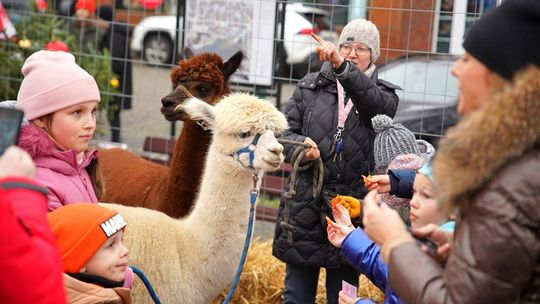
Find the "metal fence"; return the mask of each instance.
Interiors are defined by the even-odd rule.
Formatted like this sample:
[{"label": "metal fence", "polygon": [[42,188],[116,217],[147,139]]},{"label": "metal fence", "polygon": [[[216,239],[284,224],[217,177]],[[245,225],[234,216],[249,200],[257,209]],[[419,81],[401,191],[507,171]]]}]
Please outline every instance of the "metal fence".
[{"label": "metal fence", "polygon": [[[457,94],[456,81],[450,75],[451,64],[462,51],[461,42],[468,26],[484,13],[498,4],[496,0],[409,0],[405,1],[375,0],[291,1],[269,0],[53,0],[48,2],[44,0],[0,0],[16,30],[15,35],[4,28],[0,35],[0,84],[2,99],[14,99],[21,80],[20,67],[26,56],[38,49],[68,47],[87,70],[96,77],[106,101],[101,113],[99,142],[111,141],[113,131],[122,135],[114,139],[136,153],[143,154],[155,153],[152,148],[142,151],[146,137],[173,138],[179,134],[181,123],[168,123],[159,112],[160,101],[171,89],[169,73],[186,46],[196,53],[206,51],[216,52],[226,59],[240,49],[246,56],[239,72],[232,77],[230,84],[233,90],[249,91],[281,107],[291,96],[297,81],[307,73],[317,71],[321,65],[314,50],[317,44],[309,35],[315,33],[327,40],[336,43],[343,26],[354,18],[366,18],[377,24],[381,38],[381,55],[376,63],[380,68],[379,76],[404,88],[399,93],[401,99],[396,120],[403,123],[419,136],[435,142],[443,133],[446,127],[459,119],[455,113]],[[90,10],[89,15],[79,13],[80,8]],[[131,79],[130,91],[126,84]]]}]

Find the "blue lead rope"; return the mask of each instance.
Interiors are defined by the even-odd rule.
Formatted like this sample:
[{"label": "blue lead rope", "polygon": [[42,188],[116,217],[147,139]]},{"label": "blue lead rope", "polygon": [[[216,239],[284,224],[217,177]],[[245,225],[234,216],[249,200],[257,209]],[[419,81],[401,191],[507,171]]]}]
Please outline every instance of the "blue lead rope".
[{"label": "blue lead rope", "polygon": [[247,255],[249,249],[252,232],[255,207],[256,199],[257,201],[258,191],[256,190],[251,190],[250,195],[250,209],[249,220],[248,224],[247,233],[241,258],[235,276],[234,280],[230,288],[226,297],[223,302],[225,304],[229,303],[239,282],[240,277]]},{"label": "blue lead rope", "polygon": [[128,266],[133,270],[133,272],[137,274],[144,284],[148,291],[153,301],[157,304],[161,304],[161,303],[158,297],[148,279],[142,271],[136,267],[132,265]]}]

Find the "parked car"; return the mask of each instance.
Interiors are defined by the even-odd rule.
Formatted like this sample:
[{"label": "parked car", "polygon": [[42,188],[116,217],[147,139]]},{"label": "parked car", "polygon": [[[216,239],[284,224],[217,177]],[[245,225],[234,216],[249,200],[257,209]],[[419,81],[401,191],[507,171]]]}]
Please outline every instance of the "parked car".
[{"label": "parked car", "polygon": [[416,54],[399,58],[379,68],[379,77],[399,86],[404,90],[397,90],[400,99],[398,109],[394,121],[402,124],[416,134],[418,138],[422,138],[435,145],[448,127],[455,125],[460,119],[456,109],[458,92],[457,79],[451,75],[451,67],[457,57],[452,55],[432,54]]},{"label": "parked car", "polygon": [[[143,18],[134,28],[130,47],[132,51],[140,55],[143,61],[153,64],[172,64],[174,45],[174,37],[176,37],[176,15],[166,15],[164,16],[151,16]],[[180,39],[182,39],[182,29],[183,19],[181,16],[179,21],[180,27]]]},{"label": "parked car", "polygon": [[322,64],[317,55],[315,49],[318,45],[309,34],[314,33],[326,40],[337,44],[339,36],[336,32],[332,30],[328,19],[329,13],[328,11],[299,3],[291,4],[286,5],[284,40],[284,46],[286,58],[286,65],[282,76],[291,76],[295,78],[300,78],[309,72],[314,72],[319,70]]},{"label": "parked car", "polygon": [[[335,31],[331,31],[328,19],[329,13],[324,10],[298,3],[286,5],[284,40],[284,49],[286,54],[285,67],[283,71],[283,76],[292,76],[298,78],[302,77],[309,71],[319,70],[321,64],[315,52],[316,42],[311,38],[310,33],[315,33],[326,40],[337,43],[339,37]],[[173,55],[176,20],[176,15],[166,15],[164,16],[151,16],[142,19],[134,29],[131,44],[131,50],[141,55],[142,60],[152,64],[171,64]],[[181,28],[183,23],[182,16],[179,22]],[[183,33],[182,27],[179,34]]]}]

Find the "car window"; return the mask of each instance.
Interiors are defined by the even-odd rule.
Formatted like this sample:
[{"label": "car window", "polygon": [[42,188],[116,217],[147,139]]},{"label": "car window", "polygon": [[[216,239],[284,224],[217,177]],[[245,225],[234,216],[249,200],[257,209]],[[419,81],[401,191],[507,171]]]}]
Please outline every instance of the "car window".
[{"label": "car window", "polygon": [[450,74],[452,61],[446,60],[417,60],[409,58],[399,60],[382,67],[379,72],[379,77],[401,87],[403,90],[397,92],[401,99],[408,102],[428,104],[436,104],[455,103],[457,99],[457,79]]}]

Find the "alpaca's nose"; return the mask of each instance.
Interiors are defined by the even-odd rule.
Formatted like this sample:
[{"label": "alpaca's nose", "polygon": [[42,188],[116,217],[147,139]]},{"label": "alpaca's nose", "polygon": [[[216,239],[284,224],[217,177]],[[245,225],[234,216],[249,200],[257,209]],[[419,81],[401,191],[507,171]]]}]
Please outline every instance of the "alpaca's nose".
[{"label": "alpaca's nose", "polygon": [[284,149],[284,148],[281,144],[277,143],[273,145],[268,149],[268,151],[273,153],[279,156],[282,152]]},{"label": "alpaca's nose", "polygon": [[161,99],[161,104],[162,102],[163,107],[170,107],[174,105],[175,104],[175,100],[172,93],[171,93]]}]

